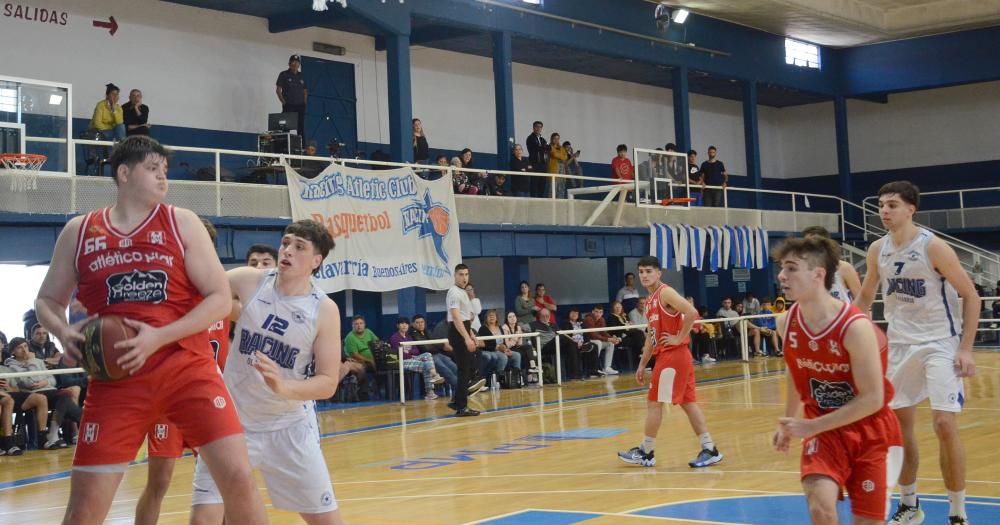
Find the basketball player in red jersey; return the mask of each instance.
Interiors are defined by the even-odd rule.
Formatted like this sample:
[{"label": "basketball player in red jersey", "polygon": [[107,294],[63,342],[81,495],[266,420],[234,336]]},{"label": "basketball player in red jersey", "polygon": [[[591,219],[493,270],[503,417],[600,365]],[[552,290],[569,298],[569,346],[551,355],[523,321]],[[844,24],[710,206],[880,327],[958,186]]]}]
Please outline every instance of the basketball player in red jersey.
[{"label": "basketball player in red jersey", "polygon": [[207,331],[212,322],[228,315],[231,305],[228,281],[203,226],[195,214],[166,204],[168,151],[146,136],[131,136],[116,146],[110,159],[118,191],[115,206],[70,219],[56,242],[50,267],[35,304],[41,324],[58,337],[69,359],[79,360],[82,321],[69,326],[64,315],[73,289],[87,311],[97,315],[121,315],[138,335],[115,345],[126,353],[117,361],[131,375],[119,381],[90,381],[72,473],[70,495],[63,524],[79,525],[103,523],[117,488],[152,422],[163,415],[177,426],[189,444],[200,451],[227,501],[239,502],[226,507],[229,521],[243,525],[267,523],[266,513],[252,476],[241,425],[211,352]]},{"label": "basketball player in red jersey", "polygon": [[[136,505],[135,525],[153,525],[157,523],[162,502],[169,487],[177,458],[182,456],[185,448],[189,448],[177,427],[165,419],[157,419],[147,433],[148,453],[148,467],[147,484]],[[234,306],[229,318],[217,321],[209,327],[208,334],[214,357],[221,371],[224,367],[229,347],[229,331],[232,319],[239,316],[238,301]],[[204,218],[200,218],[202,223],[208,233],[214,247],[218,236],[213,224]]]},{"label": "basketball player in red jersey", "polygon": [[833,241],[815,235],[787,240],[774,253],[781,266],[779,280],[782,290],[796,304],[777,318],[777,330],[783,335],[787,377],[786,409],[773,438],[775,450],[787,452],[792,438],[802,438],[801,479],[813,524],[834,525],[838,523],[836,504],[844,486],[850,498],[854,525],[885,524],[890,491],[896,482],[902,463],[902,439],[898,421],[888,405],[893,395],[892,385],[885,376],[888,344],[885,336],[857,306],[850,305],[830,295],[839,260],[839,249]]},{"label": "basketball player in red jersey", "polygon": [[652,256],[644,256],[639,261],[637,267],[641,283],[649,293],[644,309],[648,324],[646,340],[636,375],[637,383],[644,384],[646,366],[652,357],[656,357],[647,400],[647,413],[644,439],[640,445],[627,451],[618,453],[619,458],[627,463],[645,466],[655,466],[654,448],[655,440],[662,421],[662,403],[670,403],[681,406],[700,442],[701,450],[697,457],[688,463],[691,468],[707,467],[722,460],[723,456],[718,450],[709,433],[702,413],[696,401],[695,382],[692,360],[688,348],[690,331],[697,317],[697,312],[693,305],[669,286],[662,282],[662,270],[659,260]]}]

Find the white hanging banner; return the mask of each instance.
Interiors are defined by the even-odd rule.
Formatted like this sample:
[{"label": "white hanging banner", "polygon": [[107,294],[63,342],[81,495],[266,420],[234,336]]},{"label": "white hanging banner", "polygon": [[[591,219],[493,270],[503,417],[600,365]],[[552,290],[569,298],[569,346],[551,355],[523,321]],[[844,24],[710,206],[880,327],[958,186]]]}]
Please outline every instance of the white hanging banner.
[{"label": "white hanging banner", "polygon": [[453,285],[452,268],[461,261],[461,251],[454,197],[449,176],[430,182],[419,177],[409,168],[389,170],[368,170],[332,164],[315,178],[306,180],[288,166],[286,172],[293,220],[313,219],[327,227],[336,244],[322,265],[317,279],[322,290],[328,294],[342,290],[389,291],[414,286],[443,291]]}]

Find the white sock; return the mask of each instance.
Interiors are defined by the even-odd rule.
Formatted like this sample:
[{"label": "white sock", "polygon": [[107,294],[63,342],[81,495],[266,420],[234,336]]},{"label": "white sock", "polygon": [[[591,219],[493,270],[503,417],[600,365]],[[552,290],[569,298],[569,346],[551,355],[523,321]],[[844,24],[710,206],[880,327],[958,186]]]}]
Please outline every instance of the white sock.
[{"label": "white sock", "polygon": [[48,430],[47,435],[47,441],[52,442],[58,440],[59,427],[53,423]]},{"label": "white sock", "polygon": [[699,437],[702,449],[711,451],[716,449],[715,444],[708,432],[703,433]]},{"label": "white sock", "polygon": [[948,491],[948,498],[950,505],[949,516],[958,516],[963,518],[967,518],[965,507],[965,497],[966,493],[965,489],[960,491]]},{"label": "white sock", "polygon": [[914,508],[917,504],[917,483],[915,482],[908,485],[900,485],[901,503]]},{"label": "white sock", "polygon": [[644,438],[640,446],[641,450],[646,453],[654,451],[655,441],[655,437],[644,436]]}]

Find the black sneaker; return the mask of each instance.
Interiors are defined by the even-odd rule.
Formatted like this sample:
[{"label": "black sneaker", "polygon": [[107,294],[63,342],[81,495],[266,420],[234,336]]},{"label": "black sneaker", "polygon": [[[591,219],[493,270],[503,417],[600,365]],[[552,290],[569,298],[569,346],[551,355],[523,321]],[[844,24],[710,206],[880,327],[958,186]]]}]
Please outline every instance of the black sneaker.
[{"label": "black sneaker", "polygon": [[53,450],[67,448],[68,445],[61,439],[58,439],[54,441],[46,441],[40,448],[44,450]]},{"label": "black sneaker", "polygon": [[23,450],[16,445],[11,447],[5,451],[0,450],[0,456],[4,452],[9,456],[19,456],[23,454]]},{"label": "black sneaker", "polygon": [[958,516],[949,516],[949,525],[969,525],[969,522],[967,518]]},{"label": "black sneaker", "polygon": [[457,411],[459,408],[457,404],[453,401],[452,401],[447,404],[447,407],[451,409],[452,410]]},{"label": "black sneaker", "polygon": [[634,447],[627,451],[618,453],[618,458],[627,463],[649,467],[654,466],[656,462],[653,450],[647,453],[642,451],[641,447]]},{"label": "black sneaker", "polygon": [[889,525],[918,525],[924,522],[925,515],[919,505],[919,499],[916,499],[916,505],[912,506],[900,502],[899,506],[888,522]]},{"label": "black sneaker", "polygon": [[723,456],[716,447],[711,450],[703,449],[695,459],[689,462],[689,467],[696,468],[706,467],[720,462],[723,458]]},{"label": "black sneaker", "polygon": [[466,407],[456,411],[455,417],[469,417],[481,415],[479,411],[472,409]]}]

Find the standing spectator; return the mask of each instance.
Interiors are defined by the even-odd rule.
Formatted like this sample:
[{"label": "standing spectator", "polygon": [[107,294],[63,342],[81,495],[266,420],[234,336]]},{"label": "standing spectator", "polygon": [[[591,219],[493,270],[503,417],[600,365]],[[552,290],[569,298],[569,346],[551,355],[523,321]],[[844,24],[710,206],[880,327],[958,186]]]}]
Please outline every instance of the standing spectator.
[{"label": "standing spectator", "polygon": [[[524,152],[521,144],[514,144],[512,151],[512,155],[509,170],[515,172],[527,172],[534,171],[530,161],[524,157]],[[521,197],[526,197],[530,195],[532,180],[537,177],[526,176],[513,176],[511,183],[511,191],[514,196]]]},{"label": "standing spectator", "polygon": [[126,136],[126,131],[122,107],[118,104],[121,88],[110,82],[106,87],[106,96],[95,106],[89,128],[97,131],[103,140],[123,140]]},{"label": "standing spectator", "polygon": [[451,160],[453,190],[455,194],[478,195],[478,189],[475,185],[470,183],[469,178],[466,173],[462,170],[462,160],[458,157],[453,157]]},{"label": "standing spectator", "polygon": [[[550,137],[549,156],[547,169],[549,174],[566,174],[566,163],[568,156],[560,141],[562,137],[557,133],[552,133]],[[555,188],[555,196],[558,198],[565,198],[565,193],[566,179],[558,177],[552,177],[551,182]]]},{"label": "standing spectator", "polygon": [[[641,302],[639,292],[634,285],[635,280],[635,276],[631,271],[625,275],[625,285],[619,289],[614,300],[621,304],[625,312],[630,312]],[[638,324],[644,323],[644,321]]]},{"label": "standing spectator", "polygon": [[[617,155],[612,160],[611,166],[612,168],[612,178],[619,181],[624,184],[631,183],[634,179],[634,167],[632,161],[627,157],[628,147],[624,144],[619,144],[616,149]],[[635,197],[632,189],[629,189],[626,198],[627,202],[634,202]]]},{"label": "standing spectator", "polygon": [[474,333],[478,332],[481,326],[481,322],[480,315],[483,310],[481,300],[476,296],[475,289],[472,283],[469,281],[465,288],[466,293],[467,293],[473,316],[471,320],[471,326]]},{"label": "standing spectator", "polygon": [[148,121],[149,113],[149,107],[142,103],[142,92],[138,89],[132,89],[129,95],[129,102],[122,106],[123,122],[126,128],[126,132],[127,136],[138,135],[149,135],[149,130],[151,126]]},{"label": "standing spectator", "polygon": [[[603,368],[597,372],[602,375],[616,375],[620,372],[612,368],[615,346],[622,341],[619,337],[611,335],[605,331],[598,331],[584,333],[585,338],[589,341],[595,343],[598,347],[598,354],[604,351],[603,364]],[[583,322],[583,328],[587,329],[592,328],[599,328],[606,327],[606,322],[603,317],[604,305],[597,304],[593,308],[590,314],[586,316]]]},{"label": "standing spectator", "polygon": [[695,206],[703,206],[702,198],[705,185],[701,169],[697,162],[697,151],[692,149],[688,151],[688,178],[690,197],[695,199],[692,204]]},{"label": "standing spectator", "polygon": [[743,311],[743,315],[756,315],[761,313],[761,304],[751,291],[748,290],[745,295],[742,301]]},{"label": "standing spectator", "polygon": [[530,284],[526,281],[521,281],[519,285],[519,294],[514,301],[514,313],[516,314],[518,323],[526,332],[531,322],[535,320],[537,311],[534,308],[534,300],[530,294]]},{"label": "standing spectator", "polygon": [[427,139],[423,129],[421,120],[415,117],[412,121],[413,144],[414,156],[414,162],[418,164],[425,164],[429,158],[429,148]]},{"label": "standing spectator", "polygon": [[299,55],[294,54],[289,57],[288,69],[281,72],[277,78],[276,85],[276,94],[282,105],[282,113],[297,113],[297,134],[304,139],[304,123],[308,94],[305,79],[301,72],[301,63]]},{"label": "standing spectator", "polygon": [[729,176],[722,161],[716,160],[717,152],[715,145],[708,147],[708,160],[702,163],[701,170],[704,184],[711,186],[721,186],[723,189],[713,188],[703,188],[704,205],[707,207],[721,207],[723,204],[723,192],[728,185]]},{"label": "standing spectator", "polygon": [[[548,146],[542,135],[543,124],[540,120],[533,123],[533,132],[527,137],[526,141],[529,163],[533,170],[538,173],[545,173],[547,170],[547,162]],[[543,177],[535,177],[531,178],[530,191],[532,197],[545,197],[545,185],[546,179]]]},{"label": "standing spectator", "polygon": [[[568,157],[566,164],[566,174],[578,177],[582,177],[583,175],[582,167],[578,159],[579,159],[580,151],[575,151],[570,142],[566,140],[563,145]],[[578,188],[583,187],[583,180],[577,179],[566,179],[566,186],[569,188]]]},{"label": "standing spectator", "polygon": [[537,283],[535,289],[535,293],[533,310],[536,312],[536,316],[542,310],[549,310],[552,315],[554,316],[556,312],[556,303],[553,298],[546,293],[546,286],[542,283]]}]

